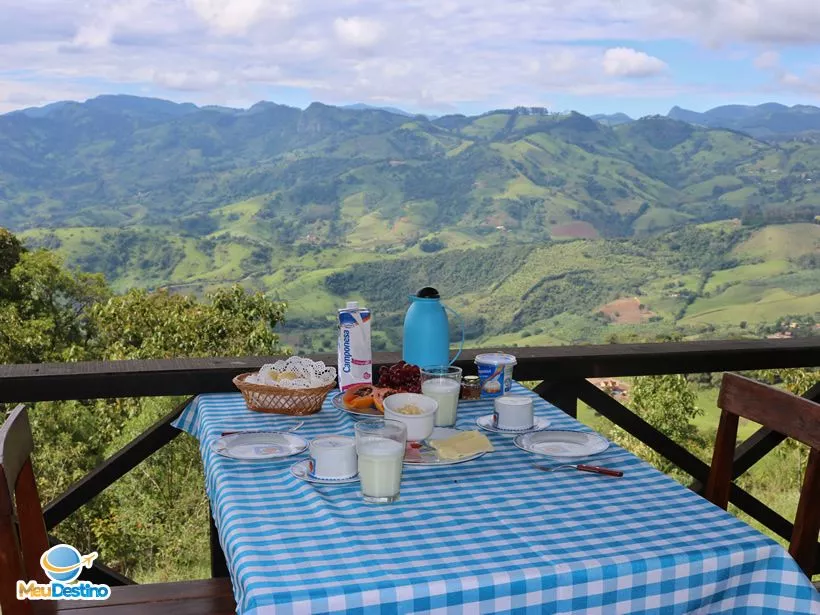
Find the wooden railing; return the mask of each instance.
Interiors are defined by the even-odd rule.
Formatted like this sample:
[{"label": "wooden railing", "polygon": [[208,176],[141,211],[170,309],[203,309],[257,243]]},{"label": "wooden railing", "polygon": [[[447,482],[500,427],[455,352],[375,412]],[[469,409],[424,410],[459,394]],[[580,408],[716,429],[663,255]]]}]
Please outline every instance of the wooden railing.
[{"label": "wooden railing", "polygon": [[[588,381],[587,378],[752,370],[797,367],[816,367],[820,361],[820,337],[792,340],[725,341],[506,349],[519,359],[513,376],[518,380],[540,382],[533,391],[574,417],[579,399],[692,476],[692,488],[699,492],[708,477],[709,466]],[[231,378],[240,373],[255,370],[276,357],[249,357],[99,362],[0,366],[0,403],[162,396],[190,396],[147,430],[44,507],[44,517],[49,531],[180,433],[171,424],[196,394],[235,391]],[[733,484],[730,501],[778,535],[788,539],[794,525],[740,487]],[[782,435],[762,428],[735,449],[734,479],[743,474],[784,439]],[[211,522],[211,567],[213,576],[227,576],[227,567]],[[88,579],[116,585],[134,582],[99,564]],[[396,363],[401,357],[395,353],[375,353],[375,366]],[[472,371],[473,358],[483,350],[465,350],[457,364]],[[820,401],[820,382],[805,393],[806,397]],[[335,365],[336,355],[318,355],[313,358]]]}]

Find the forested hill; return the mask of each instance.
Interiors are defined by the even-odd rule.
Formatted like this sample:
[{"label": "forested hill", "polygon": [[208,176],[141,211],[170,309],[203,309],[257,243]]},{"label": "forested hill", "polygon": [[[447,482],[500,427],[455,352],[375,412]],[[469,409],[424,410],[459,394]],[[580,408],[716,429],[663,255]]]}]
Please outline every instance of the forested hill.
[{"label": "forested hill", "polygon": [[466,316],[470,344],[539,343],[601,341],[623,330],[698,336],[711,326],[745,334],[785,316],[820,313],[817,261],[820,203],[820,146],[806,139],[768,143],[741,133],[656,116],[609,126],[577,113],[555,114],[532,108],[496,111],[479,116],[409,117],[381,109],[344,109],[316,103],[304,110],[263,102],[245,110],[188,105],[131,97],[102,97],[83,103],[65,103],[0,116],[0,223],[18,232],[28,246],[55,249],[69,265],[104,274],[115,290],[166,287],[198,296],[238,281],[288,302],[288,343],[297,348],[332,348],[334,331],[331,314],[349,298],[373,305],[380,319],[375,344],[397,348],[405,297],[415,286],[434,285]]},{"label": "forested hill", "polygon": [[503,110],[478,116],[410,117],[378,109],[346,109],[315,103],[305,110],[264,102],[243,111],[124,96],[102,96],[83,103],[66,102],[0,116],[0,224],[17,230],[74,226],[159,226],[167,230],[204,235],[229,226],[220,208],[255,196],[263,199],[256,218],[271,242],[281,244],[307,237],[314,242],[337,245],[349,233],[373,227],[375,218],[403,239],[451,228],[484,233],[499,226],[533,236],[631,236],[689,223],[751,215],[779,221],[807,221],[819,212],[820,146],[809,142],[766,143],[737,132],[699,127],[669,118],[653,117],[609,127],[577,113],[553,114],[538,108]]}]

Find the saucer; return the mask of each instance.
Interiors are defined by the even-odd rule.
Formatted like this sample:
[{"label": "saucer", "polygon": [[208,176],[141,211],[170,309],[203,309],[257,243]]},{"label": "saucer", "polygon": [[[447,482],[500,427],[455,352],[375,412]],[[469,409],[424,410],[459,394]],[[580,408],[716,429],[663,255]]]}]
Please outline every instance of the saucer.
[{"label": "saucer", "polygon": [[289,432],[268,432],[244,433],[240,432],[221,437],[211,444],[212,451],[224,457],[243,461],[274,460],[284,458],[301,453],[309,446],[305,439]]},{"label": "saucer", "polygon": [[299,479],[310,483],[319,484],[346,484],[360,481],[357,474],[351,477],[343,478],[320,478],[310,473],[310,459],[300,461],[291,466],[290,471],[293,476]]},{"label": "saucer", "polygon": [[521,429],[504,429],[493,426],[493,413],[476,418],[476,424],[482,429],[489,432],[505,434],[521,434],[542,431],[548,428],[550,424],[549,420],[543,417],[535,416],[533,426]]}]

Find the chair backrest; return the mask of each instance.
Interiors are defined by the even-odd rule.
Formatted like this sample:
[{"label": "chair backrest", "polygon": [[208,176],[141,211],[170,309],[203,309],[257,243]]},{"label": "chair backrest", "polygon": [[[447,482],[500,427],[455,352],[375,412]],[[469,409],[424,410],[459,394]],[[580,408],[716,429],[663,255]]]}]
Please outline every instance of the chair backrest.
[{"label": "chair backrest", "polygon": [[18,579],[33,580],[44,583],[49,581],[39,564],[40,557],[48,548],[48,541],[30,457],[33,449],[33,442],[30,425],[26,409],[21,405],[14,409],[0,429],[0,609],[4,613],[29,613],[32,605],[27,601],[21,602],[16,599],[16,583]]},{"label": "chair backrest", "polygon": [[801,442],[811,448],[800,496],[789,552],[810,579],[815,569],[818,534],[820,530],[820,404],[784,391],[735,374],[726,373],[723,378],[718,401],[718,405],[722,410],[705,497],[725,510],[728,506],[739,417],[744,417]]}]

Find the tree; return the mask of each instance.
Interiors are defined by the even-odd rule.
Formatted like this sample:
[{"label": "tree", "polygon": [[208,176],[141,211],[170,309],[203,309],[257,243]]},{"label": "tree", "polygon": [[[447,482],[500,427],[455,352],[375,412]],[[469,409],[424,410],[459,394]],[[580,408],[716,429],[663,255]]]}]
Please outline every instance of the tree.
[{"label": "tree", "polygon": [[[74,360],[105,360],[216,356],[272,355],[282,352],[274,328],[283,319],[286,305],[236,286],[219,289],[201,299],[190,296],[136,290],[115,297],[101,275],[88,275],[66,269],[54,254],[41,250],[27,252],[13,235],[0,228],[0,361],[13,363]],[[160,450],[65,521],[54,531],[60,538],[84,551],[99,550],[106,564],[143,581],[205,576],[208,556],[207,517],[208,511],[198,445],[192,438],[182,437]],[[43,502],[52,499],[163,416],[182,399],[152,398],[37,403],[29,412],[36,446],[33,461]]]},{"label": "tree", "polygon": [[[86,357],[85,346],[94,329],[88,321],[88,310],[91,305],[110,296],[111,292],[101,275],[87,274],[66,270],[55,255],[44,250],[17,252],[17,262],[4,274],[0,272],[0,362],[33,363],[48,361],[78,360]],[[7,264],[11,263],[15,242],[6,240],[3,252]]]},{"label": "tree", "polygon": [[420,249],[424,252],[430,253],[439,251],[445,248],[446,244],[441,238],[437,237],[433,237],[422,240],[419,245]]},{"label": "tree", "polygon": [[[629,407],[638,415],[660,431],[680,444],[689,447],[701,447],[707,444],[691,421],[704,412],[696,406],[696,396],[690,387],[685,376],[677,374],[637,377],[630,393]],[[616,428],[612,438],[619,444],[631,450],[665,472],[670,473],[675,469],[675,465],[620,428]]]},{"label": "tree", "polygon": [[284,319],[285,304],[271,301],[262,293],[249,294],[239,285],[209,293],[202,302],[189,295],[174,295],[166,291],[151,293],[144,290],[132,290],[123,295],[112,297],[105,302],[94,305],[91,311],[91,318],[96,334],[91,344],[93,351],[99,358],[108,360],[158,358],[257,355],[270,355],[279,351],[279,339],[273,328]]},{"label": "tree", "polygon": [[[156,453],[60,526],[58,536],[79,548],[99,550],[104,562],[126,574],[168,580],[182,575],[195,577],[207,558],[207,502],[202,486],[204,482],[197,443],[192,438],[182,437]],[[190,296],[134,290],[93,305],[89,311],[89,329],[94,332],[85,349],[86,357],[108,360],[214,356],[272,355],[281,352],[278,336],[272,329],[283,319],[285,305],[266,298],[262,293],[248,293],[238,285],[206,295],[204,302]],[[32,418],[36,441],[41,444],[34,458],[43,497],[48,500],[133,439],[182,399],[126,399],[38,404]]]},{"label": "tree", "polygon": [[4,228],[0,228],[0,277],[8,276],[12,268],[19,262],[21,254],[24,250],[20,241],[10,232]]}]

